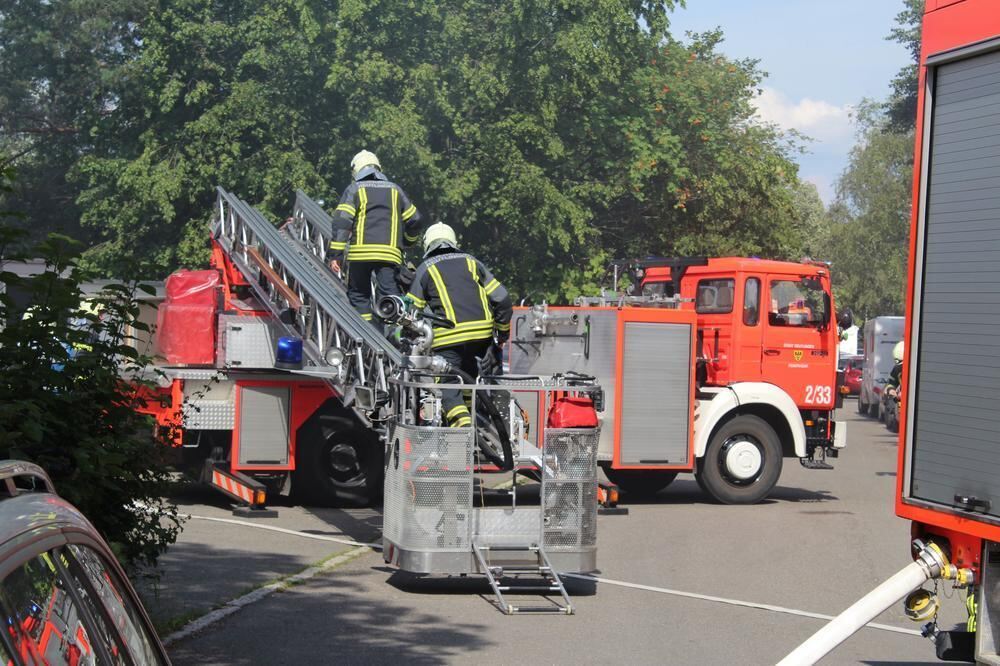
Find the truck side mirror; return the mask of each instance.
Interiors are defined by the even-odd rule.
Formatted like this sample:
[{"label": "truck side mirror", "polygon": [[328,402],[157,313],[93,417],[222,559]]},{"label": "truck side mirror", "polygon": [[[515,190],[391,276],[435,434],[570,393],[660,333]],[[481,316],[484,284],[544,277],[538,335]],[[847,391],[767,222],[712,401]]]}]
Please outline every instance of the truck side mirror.
[{"label": "truck side mirror", "polygon": [[848,308],[838,314],[838,326],[842,329],[847,329],[852,327],[854,323],[852,311]]},{"label": "truck side mirror", "polygon": [[830,323],[832,316],[832,300],[829,292],[823,291],[823,307],[822,328],[826,328]]}]

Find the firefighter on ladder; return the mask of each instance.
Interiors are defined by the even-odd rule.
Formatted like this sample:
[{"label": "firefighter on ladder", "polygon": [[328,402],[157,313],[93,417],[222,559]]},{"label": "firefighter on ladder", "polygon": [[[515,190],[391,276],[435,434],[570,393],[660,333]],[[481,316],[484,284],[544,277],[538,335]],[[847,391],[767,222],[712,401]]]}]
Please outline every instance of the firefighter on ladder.
[{"label": "firefighter on ladder", "polygon": [[348,264],[347,277],[348,296],[352,305],[368,321],[372,321],[372,276],[378,296],[389,295],[401,296],[398,280],[404,244],[411,245],[419,239],[421,215],[402,189],[383,174],[377,155],[363,149],[353,157],[351,164],[354,181],[345,189],[333,216],[335,235],[330,244],[331,268],[339,274],[345,251]]},{"label": "firefighter on ladder", "polygon": [[[429,227],[425,233],[423,243],[425,259],[417,269],[407,297],[418,309],[428,308],[434,314],[447,319],[455,324],[454,328],[434,327],[433,352],[474,378],[479,375],[480,362],[495,353],[494,339],[501,344],[509,337],[512,306],[507,290],[478,259],[459,250],[454,231],[448,224],[438,223]],[[460,390],[442,390],[442,404],[446,421],[450,427],[465,427],[471,425],[471,417]]]}]

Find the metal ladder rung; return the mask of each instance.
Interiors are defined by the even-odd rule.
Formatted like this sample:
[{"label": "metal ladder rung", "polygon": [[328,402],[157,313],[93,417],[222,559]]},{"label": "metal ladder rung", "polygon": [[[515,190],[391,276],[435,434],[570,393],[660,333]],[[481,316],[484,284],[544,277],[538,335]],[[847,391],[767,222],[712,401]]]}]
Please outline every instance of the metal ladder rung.
[{"label": "metal ladder rung", "polygon": [[[482,546],[473,542],[473,552],[495,595],[497,604],[501,611],[508,615],[520,613],[552,613],[573,614],[574,610],[571,600],[559,576],[554,571],[543,548],[535,544],[494,546]],[[559,593],[563,601],[563,606],[554,600],[551,606],[517,606],[509,603],[504,596],[504,592],[517,594],[526,593],[550,594]],[[511,567],[492,565],[487,560],[488,553],[497,552],[516,553],[521,552],[535,556],[536,565],[519,564]],[[531,583],[523,585],[500,584],[506,573],[516,573],[535,574],[545,580],[546,584]]]}]

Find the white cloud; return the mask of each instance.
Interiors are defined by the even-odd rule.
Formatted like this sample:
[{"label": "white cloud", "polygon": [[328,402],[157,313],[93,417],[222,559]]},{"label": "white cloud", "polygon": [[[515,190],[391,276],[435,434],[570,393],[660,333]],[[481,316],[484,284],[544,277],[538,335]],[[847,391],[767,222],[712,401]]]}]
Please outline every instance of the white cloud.
[{"label": "white cloud", "polygon": [[774,123],[785,129],[795,129],[821,143],[841,141],[852,138],[854,130],[851,115],[853,107],[849,105],[838,106],[825,101],[806,98],[796,101],[791,100],[781,92],[765,86],[755,101],[759,118],[765,121]]}]

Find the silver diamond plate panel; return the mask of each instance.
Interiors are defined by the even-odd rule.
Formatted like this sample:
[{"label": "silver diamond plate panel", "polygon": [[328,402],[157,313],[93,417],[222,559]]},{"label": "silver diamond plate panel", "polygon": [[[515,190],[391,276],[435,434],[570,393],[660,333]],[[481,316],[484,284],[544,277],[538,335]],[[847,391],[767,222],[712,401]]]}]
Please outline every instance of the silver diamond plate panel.
[{"label": "silver diamond plate panel", "polygon": [[538,506],[525,505],[514,508],[508,507],[485,507],[476,509],[474,529],[476,542],[484,545],[525,544],[539,544],[541,539],[541,513]]},{"label": "silver diamond plate panel", "polygon": [[219,315],[219,333],[220,349],[219,358],[224,366],[242,369],[247,368],[273,369],[275,360],[275,344],[281,334],[277,323],[269,317],[253,317],[230,315]]},{"label": "silver diamond plate panel", "polygon": [[185,403],[183,412],[184,416],[184,428],[191,430],[233,430],[235,422],[235,411],[233,402],[226,400],[198,400]]},{"label": "silver diamond plate panel", "polygon": [[596,480],[596,464],[600,435],[599,428],[559,429],[550,428],[545,430],[544,450],[546,457],[546,473],[556,480],[576,480],[585,481]]},{"label": "silver diamond plate panel", "polygon": [[543,542],[547,550],[576,550],[596,548],[597,482],[597,462],[600,433],[598,428],[580,428],[576,429],[546,429],[544,450],[546,462],[542,482]]},{"label": "silver diamond plate panel", "polygon": [[472,542],[473,444],[471,429],[416,427],[397,424],[391,427],[384,489],[384,536],[403,549],[434,551],[449,550],[470,551]]}]

